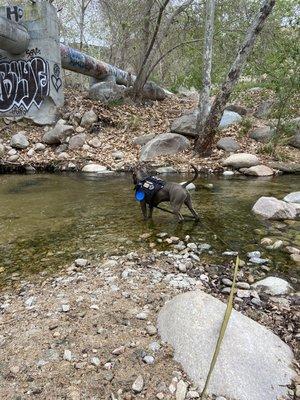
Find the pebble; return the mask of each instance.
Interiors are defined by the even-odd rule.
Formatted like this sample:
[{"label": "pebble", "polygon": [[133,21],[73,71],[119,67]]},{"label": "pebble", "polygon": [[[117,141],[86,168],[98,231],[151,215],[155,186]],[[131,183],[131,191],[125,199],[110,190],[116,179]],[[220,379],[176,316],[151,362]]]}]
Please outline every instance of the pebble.
[{"label": "pebble", "polygon": [[250,290],[250,286],[249,283],[245,282],[237,282],[236,286],[238,289],[249,290]]},{"label": "pebble", "polygon": [[91,364],[97,367],[100,366],[100,359],[97,357],[92,357],[91,360]]},{"label": "pebble", "polygon": [[157,342],[151,342],[148,347],[148,348],[154,352],[155,352],[159,351],[161,347],[159,343]]},{"label": "pebble", "polygon": [[262,303],[260,299],[256,298],[252,298],[251,301],[252,304],[257,306],[260,307],[262,306]]},{"label": "pebble", "polygon": [[226,286],[231,287],[233,283],[232,280],[231,280],[227,278],[223,278],[222,281],[222,283]]},{"label": "pebble", "polygon": [[148,318],[148,314],[146,312],[142,312],[136,315],[136,317],[137,319],[142,320],[146,320]]},{"label": "pebble", "polygon": [[157,332],[157,330],[155,326],[153,325],[148,325],[146,328],[147,333],[151,336],[155,335]]},{"label": "pebble", "polygon": [[113,355],[120,355],[124,353],[125,351],[125,346],[119,346],[121,347],[117,348],[114,350],[112,352]]},{"label": "pebble", "polygon": [[200,396],[198,392],[194,391],[189,391],[187,394],[187,399],[196,399],[200,398]]},{"label": "pebble", "polygon": [[234,251],[226,251],[221,254],[224,256],[237,256],[238,254],[238,252]]},{"label": "pebble", "polygon": [[65,350],[64,353],[63,359],[67,361],[72,361],[72,354],[70,350]]},{"label": "pebble", "polygon": [[76,259],[75,262],[76,267],[86,267],[88,263],[88,260],[84,259]]},{"label": "pebble", "polygon": [[32,297],[28,298],[25,302],[25,304],[27,307],[31,307],[35,304],[36,300],[36,297]]},{"label": "pebble", "polygon": [[157,394],[156,397],[158,400],[163,400],[165,398],[164,394],[160,392],[160,393]]},{"label": "pebble", "polygon": [[132,389],[134,393],[141,393],[143,389],[144,385],[144,380],[142,376],[143,375],[139,375],[134,382],[132,386]]},{"label": "pebble", "polygon": [[154,364],[155,360],[155,358],[153,356],[147,355],[144,357],[143,356],[143,360],[146,364],[150,365]]},{"label": "pebble", "polygon": [[259,257],[253,257],[249,259],[250,263],[256,264],[260,265],[268,263],[270,261],[267,259],[263,259]]},{"label": "pebble", "polygon": [[252,252],[248,252],[247,255],[249,259],[254,258],[259,258],[261,257],[261,253],[258,251],[254,251]]},{"label": "pebble", "polygon": [[63,304],[62,306],[62,310],[63,312],[67,312],[70,311],[70,305],[68,304]]},{"label": "pebble", "polygon": [[177,385],[176,394],[176,400],[185,400],[187,392],[187,384],[182,380],[180,380]]},{"label": "pebble", "polygon": [[187,247],[193,251],[196,251],[198,248],[196,244],[194,243],[189,243],[188,242]]},{"label": "pebble", "polygon": [[237,292],[237,297],[242,298],[240,299],[245,298],[249,298],[250,296],[250,292],[251,291],[247,290],[238,289]]},{"label": "pebble", "polygon": [[183,273],[186,273],[187,271],[187,269],[185,265],[183,264],[179,264],[178,266],[178,270]]},{"label": "pebble", "polygon": [[17,374],[21,371],[20,370],[19,366],[12,366],[10,369],[10,370],[13,374]]},{"label": "pebble", "polygon": [[222,289],[221,293],[226,294],[230,294],[231,290],[231,288],[230,287],[226,287]]}]

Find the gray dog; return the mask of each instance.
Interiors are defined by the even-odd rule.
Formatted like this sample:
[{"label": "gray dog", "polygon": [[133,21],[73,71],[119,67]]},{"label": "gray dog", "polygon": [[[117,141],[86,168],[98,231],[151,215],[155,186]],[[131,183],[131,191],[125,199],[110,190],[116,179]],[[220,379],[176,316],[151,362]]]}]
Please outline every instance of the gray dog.
[{"label": "gray dog", "polygon": [[[153,191],[140,202],[142,213],[145,220],[152,218],[153,208],[162,202],[170,202],[171,208],[179,221],[183,221],[184,219],[180,211],[184,203],[187,206],[193,216],[198,222],[199,216],[193,207],[190,195],[186,188],[191,183],[197,179],[198,175],[198,171],[196,167],[191,165],[195,172],[193,179],[183,184],[162,181],[158,178],[151,176],[146,167],[147,166],[140,166],[133,168],[133,180],[136,187],[140,187],[144,191],[145,186],[150,184],[150,188],[154,186]],[[149,209],[149,214],[147,211],[147,204]]]}]

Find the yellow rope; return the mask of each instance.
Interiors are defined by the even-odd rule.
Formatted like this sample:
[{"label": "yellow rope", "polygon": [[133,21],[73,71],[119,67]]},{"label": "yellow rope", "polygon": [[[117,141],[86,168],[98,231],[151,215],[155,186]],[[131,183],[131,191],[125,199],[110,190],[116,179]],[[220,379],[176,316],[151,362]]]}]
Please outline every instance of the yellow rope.
[{"label": "yellow rope", "polygon": [[234,273],[232,286],[227,305],[221,328],[212,360],[210,366],[210,367],[204,388],[201,395],[201,400],[204,400],[206,395],[207,389],[218,357],[223,339],[225,335],[226,330],[231,314],[233,306],[233,301],[237,275],[238,271],[239,263],[239,257],[237,255],[235,268]]}]

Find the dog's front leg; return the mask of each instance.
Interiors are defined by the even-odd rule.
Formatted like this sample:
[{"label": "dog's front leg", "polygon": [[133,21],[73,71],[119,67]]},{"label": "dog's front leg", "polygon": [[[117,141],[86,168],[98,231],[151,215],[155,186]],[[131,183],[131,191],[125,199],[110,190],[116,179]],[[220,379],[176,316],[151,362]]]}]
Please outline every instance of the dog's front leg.
[{"label": "dog's front leg", "polygon": [[147,205],[145,201],[141,201],[140,203],[141,209],[143,216],[144,220],[147,220]]}]

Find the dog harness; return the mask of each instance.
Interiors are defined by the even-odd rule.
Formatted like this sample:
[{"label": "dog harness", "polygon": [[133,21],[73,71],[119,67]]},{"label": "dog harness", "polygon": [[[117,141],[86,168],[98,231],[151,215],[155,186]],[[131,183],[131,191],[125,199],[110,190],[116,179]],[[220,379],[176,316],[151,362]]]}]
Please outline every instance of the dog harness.
[{"label": "dog harness", "polygon": [[150,203],[151,205],[153,196],[155,195],[157,191],[164,187],[165,183],[162,179],[158,178],[159,177],[150,176],[143,180],[138,183],[135,187],[135,197],[137,201],[141,201],[145,200],[149,205]]}]

